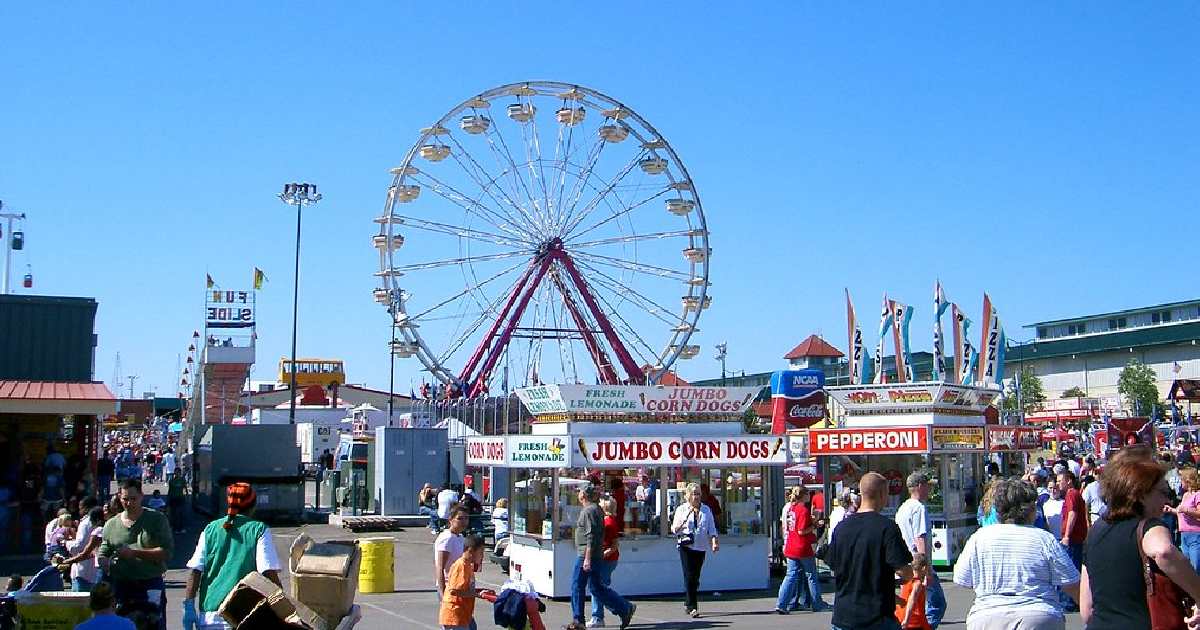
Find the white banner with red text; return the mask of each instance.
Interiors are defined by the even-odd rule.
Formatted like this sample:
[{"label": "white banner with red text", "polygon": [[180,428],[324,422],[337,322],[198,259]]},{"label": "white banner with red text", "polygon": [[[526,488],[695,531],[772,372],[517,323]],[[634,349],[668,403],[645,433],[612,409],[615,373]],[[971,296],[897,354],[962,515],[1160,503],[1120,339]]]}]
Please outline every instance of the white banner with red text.
[{"label": "white banner with red text", "polygon": [[740,466],[785,465],[790,462],[787,436],[755,435],[715,436],[697,438],[667,437],[587,437],[576,435],[544,436],[468,437],[466,442],[467,464],[473,466],[497,466],[519,468],[607,467],[614,468],[645,466]]}]

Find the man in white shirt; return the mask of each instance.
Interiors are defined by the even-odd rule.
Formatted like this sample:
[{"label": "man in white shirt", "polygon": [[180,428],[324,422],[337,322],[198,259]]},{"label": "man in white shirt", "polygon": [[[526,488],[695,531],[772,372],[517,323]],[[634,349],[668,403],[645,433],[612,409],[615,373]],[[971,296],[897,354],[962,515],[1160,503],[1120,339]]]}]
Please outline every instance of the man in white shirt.
[{"label": "man in white shirt", "polygon": [[175,455],[172,450],[168,449],[162,456],[164,476],[165,480],[169,482],[175,473],[177,464]]},{"label": "man in white shirt", "polygon": [[439,492],[437,496],[437,501],[438,505],[437,512],[438,518],[442,521],[448,521],[451,509],[457,504],[460,498],[459,493],[449,486]]},{"label": "man in white shirt", "polygon": [[1107,506],[1102,497],[1100,491],[1100,483],[1098,479],[1090,482],[1083,490],[1081,494],[1082,498],[1085,503],[1088,512],[1089,524],[1094,524],[1101,517],[1107,513]]},{"label": "man in white shirt", "polygon": [[1077,457],[1072,457],[1067,459],[1067,465],[1069,470],[1077,477],[1079,477],[1081,473],[1082,467]]},{"label": "man in white shirt", "polygon": [[[895,520],[910,551],[921,553],[927,558],[931,558],[931,527],[927,509],[925,505],[931,490],[930,481],[926,474],[918,471],[910,474],[906,480],[910,496],[898,509]],[[936,572],[930,571],[927,577],[926,617],[931,627],[936,630],[945,614],[947,607],[946,599]]]}]

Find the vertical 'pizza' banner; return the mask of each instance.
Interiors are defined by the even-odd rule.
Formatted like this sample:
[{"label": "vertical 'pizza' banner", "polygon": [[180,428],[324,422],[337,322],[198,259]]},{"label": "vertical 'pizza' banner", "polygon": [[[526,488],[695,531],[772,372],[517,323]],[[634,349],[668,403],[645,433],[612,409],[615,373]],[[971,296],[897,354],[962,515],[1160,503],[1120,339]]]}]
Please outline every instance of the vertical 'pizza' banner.
[{"label": "vertical 'pizza' banner", "polygon": [[872,382],[876,384],[881,384],[886,383],[886,377],[884,373],[883,362],[884,357],[883,352],[884,340],[890,328],[892,320],[892,315],[889,301],[885,292],[883,299],[876,352],[874,359],[874,374]]},{"label": "vertical 'pizza' banner", "polygon": [[944,362],[942,316],[948,305],[939,279],[935,285],[934,308],[934,342],[933,346],[934,362],[932,381],[945,381],[945,376],[943,368]]},{"label": "vertical 'pizza' banner", "polygon": [[909,326],[913,312],[912,307],[896,301],[890,301],[890,308],[892,315],[892,328],[895,347],[895,360],[897,371],[897,382],[910,382],[915,380],[912,368],[911,353],[909,346]]},{"label": "vertical 'pizza' banner", "polygon": [[1002,335],[998,314],[991,302],[989,296],[985,293],[984,299],[983,316],[984,325],[981,338],[981,360],[979,361],[977,381],[984,384],[993,384],[997,382],[998,362],[1000,358],[1000,343]]},{"label": "vertical 'pizza' banner", "polygon": [[848,346],[850,350],[849,375],[849,383],[855,385],[862,384],[867,377],[868,359],[865,349],[861,327],[857,320],[855,311],[847,289],[846,293],[848,332]]}]

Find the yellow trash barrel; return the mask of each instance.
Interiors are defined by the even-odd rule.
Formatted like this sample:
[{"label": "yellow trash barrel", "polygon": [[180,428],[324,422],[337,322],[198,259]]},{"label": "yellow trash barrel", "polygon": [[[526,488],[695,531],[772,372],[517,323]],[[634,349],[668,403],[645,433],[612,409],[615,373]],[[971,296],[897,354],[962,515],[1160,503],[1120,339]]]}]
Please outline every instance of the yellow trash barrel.
[{"label": "yellow trash barrel", "polygon": [[363,593],[390,593],[394,591],[394,539],[387,537],[375,537],[358,539],[361,552],[361,561],[359,573],[359,591]]}]

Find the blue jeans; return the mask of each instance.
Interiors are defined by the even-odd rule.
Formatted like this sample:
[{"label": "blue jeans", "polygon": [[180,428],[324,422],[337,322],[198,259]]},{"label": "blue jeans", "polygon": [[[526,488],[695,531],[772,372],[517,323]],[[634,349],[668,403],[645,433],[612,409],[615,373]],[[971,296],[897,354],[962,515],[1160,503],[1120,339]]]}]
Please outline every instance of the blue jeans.
[{"label": "blue jeans", "polygon": [[[598,580],[604,587],[610,587],[611,581],[611,577],[616,568],[619,561],[605,561],[600,564],[593,566],[593,572],[598,574]],[[594,591],[589,590],[591,597],[591,615],[593,619],[604,620],[604,607]]]},{"label": "blue jeans", "polygon": [[572,583],[571,604],[573,620],[581,624],[585,623],[584,612],[584,597],[589,589],[594,598],[598,598],[604,607],[623,617],[630,611],[630,603],[598,579],[604,569],[597,571],[605,562],[601,559],[593,559],[591,571],[583,571],[583,556],[578,556],[573,570]]},{"label": "blue jeans", "polygon": [[926,593],[926,617],[931,627],[936,629],[944,617],[948,607],[946,598],[939,579],[935,573],[931,573],[929,582]]},{"label": "blue jeans", "polygon": [[826,604],[822,601],[819,582],[819,578],[814,557],[800,559],[787,558],[787,572],[778,592],[777,609],[787,611],[798,607],[798,602],[802,594],[805,603],[804,607],[819,611],[826,608]]},{"label": "blue jeans", "polygon": [[867,626],[862,626],[855,628],[842,628],[831,624],[832,630],[900,630],[899,622],[894,618],[888,617]]},{"label": "blue jeans", "polygon": [[1188,559],[1194,569],[1200,571],[1197,567],[1200,567],[1200,532],[1186,532],[1181,532],[1181,548],[1184,554]]},{"label": "blue jeans", "polygon": [[77,592],[90,592],[94,586],[93,582],[80,578],[71,578],[72,591]]},{"label": "blue jeans", "polygon": [[439,529],[439,521],[436,509],[423,505],[419,507],[419,515],[426,516],[429,518],[429,529],[434,530]]}]

